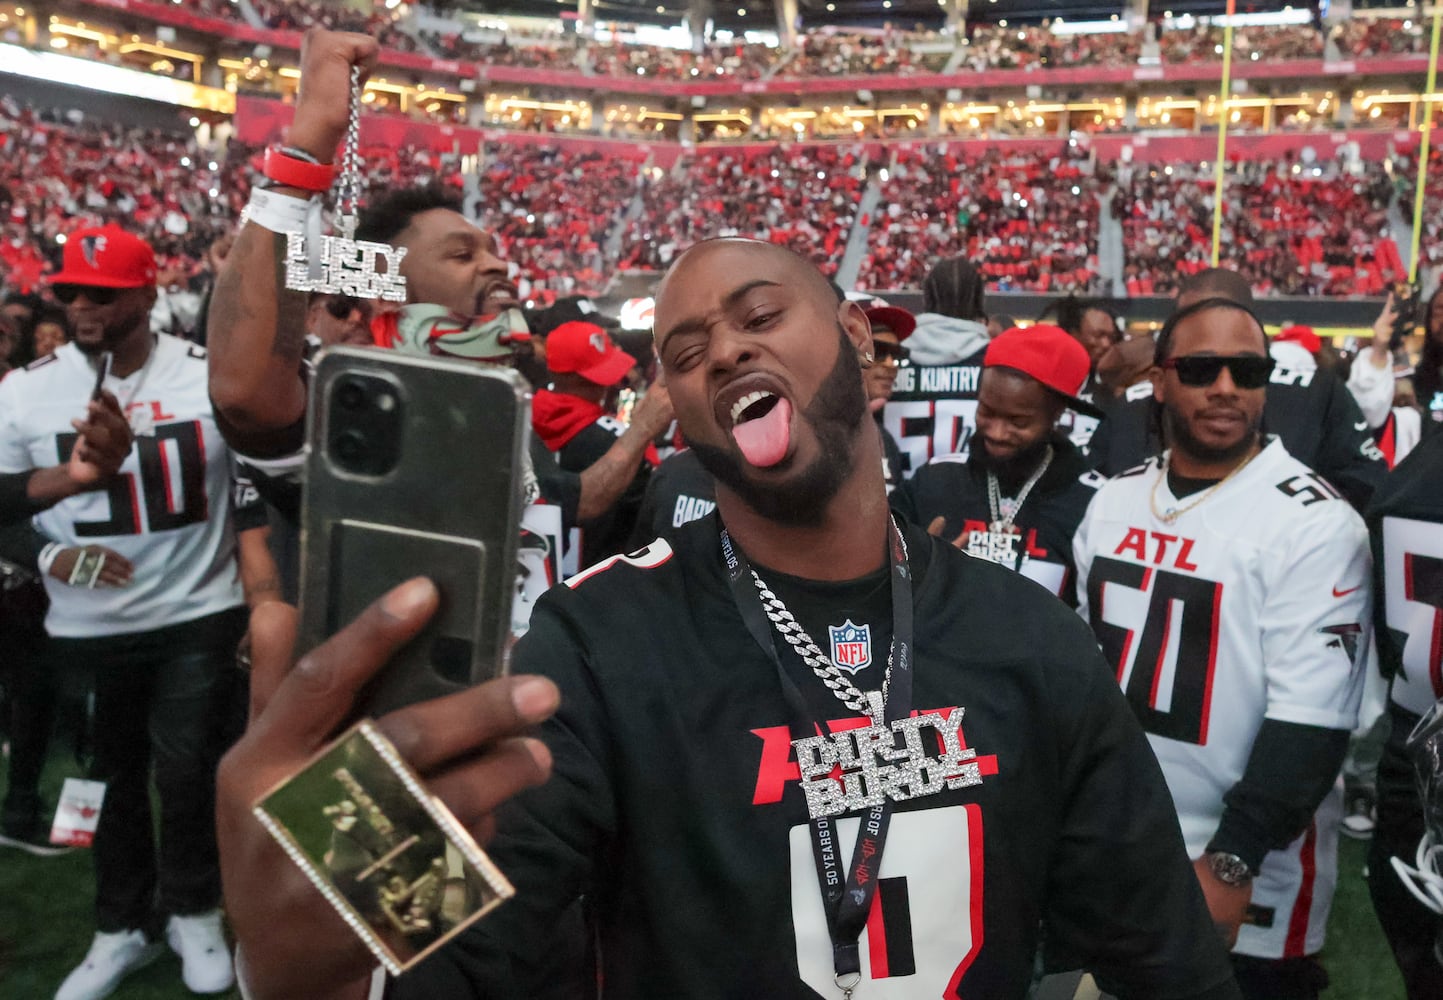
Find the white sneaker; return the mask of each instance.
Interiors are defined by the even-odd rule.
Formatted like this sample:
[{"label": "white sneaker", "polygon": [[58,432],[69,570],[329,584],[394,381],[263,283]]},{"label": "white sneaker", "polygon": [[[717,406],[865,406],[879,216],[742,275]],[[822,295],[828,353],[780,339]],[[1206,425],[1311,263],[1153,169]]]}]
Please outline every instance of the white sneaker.
[{"label": "white sneaker", "polygon": [[139,929],[114,933],[97,933],[83,962],[69,974],[56,993],[55,1000],[98,1000],[111,994],[126,975],[152,962],[163,953],[163,946],[158,942],[150,942]]},{"label": "white sneaker", "polygon": [[218,993],[230,989],[235,981],[232,959],[222,930],[220,910],[214,910],[207,913],[188,916],[172,915],[167,926],[167,939],[171,948],[182,959],[182,978],[186,987],[194,993]]}]

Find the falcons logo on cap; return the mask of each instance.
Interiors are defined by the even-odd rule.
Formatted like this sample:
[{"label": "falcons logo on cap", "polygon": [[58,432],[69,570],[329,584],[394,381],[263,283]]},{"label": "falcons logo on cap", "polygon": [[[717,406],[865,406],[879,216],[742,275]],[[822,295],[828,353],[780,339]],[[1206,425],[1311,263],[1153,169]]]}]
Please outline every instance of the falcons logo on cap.
[{"label": "falcons logo on cap", "polygon": [[99,268],[98,255],[106,250],[107,238],[103,235],[88,235],[81,238],[81,249],[83,258],[90,267],[95,269]]},{"label": "falcons logo on cap", "polygon": [[604,334],[598,331],[589,336],[588,341],[597,353],[605,353],[606,347],[606,338]]}]

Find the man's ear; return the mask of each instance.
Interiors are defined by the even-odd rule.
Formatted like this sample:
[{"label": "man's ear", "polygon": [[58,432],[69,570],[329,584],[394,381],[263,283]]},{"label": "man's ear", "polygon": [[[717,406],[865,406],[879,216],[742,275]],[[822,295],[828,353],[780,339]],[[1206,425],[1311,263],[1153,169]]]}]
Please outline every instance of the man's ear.
[{"label": "man's ear", "polygon": [[873,353],[872,336],[870,322],[861,307],[855,302],[848,300],[839,304],[837,315],[838,321],[859,355],[864,356]]},{"label": "man's ear", "polygon": [[1148,370],[1148,377],[1151,383],[1153,390],[1153,399],[1160,404],[1165,402],[1164,370],[1160,367],[1155,365]]}]

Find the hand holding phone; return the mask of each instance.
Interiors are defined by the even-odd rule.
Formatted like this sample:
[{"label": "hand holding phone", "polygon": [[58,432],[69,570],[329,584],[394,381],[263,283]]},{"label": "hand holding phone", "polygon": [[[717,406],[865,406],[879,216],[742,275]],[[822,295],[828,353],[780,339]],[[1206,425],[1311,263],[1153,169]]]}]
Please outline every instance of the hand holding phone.
[{"label": "hand holding phone", "polygon": [[95,489],[116,475],[133,447],[133,432],[115,396],[104,390],[103,385],[111,370],[112,354],[103,352],[97,362],[97,376],[87,404],[84,418],[70,421],[79,436],[68,460],[67,470],[72,481],[83,490]]}]

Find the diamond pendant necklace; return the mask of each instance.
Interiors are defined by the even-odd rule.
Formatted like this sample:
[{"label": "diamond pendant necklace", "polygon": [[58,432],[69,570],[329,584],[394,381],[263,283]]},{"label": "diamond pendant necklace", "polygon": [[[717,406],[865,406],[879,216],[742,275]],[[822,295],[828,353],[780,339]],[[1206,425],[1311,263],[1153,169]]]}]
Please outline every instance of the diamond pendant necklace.
[{"label": "diamond pendant necklace", "polygon": [[1001,496],[1000,482],[995,472],[989,469],[987,473],[989,508],[991,519],[989,530],[1006,532],[1011,530],[1014,520],[1031,492],[1046,472],[1054,456],[1054,449],[1049,445],[1042,461],[1038,467],[1026,481],[1014,500],[1008,506],[1007,499]]},{"label": "diamond pendant necklace", "polygon": [[312,232],[287,232],[285,287],[293,291],[346,295],[358,298],[404,302],[407,298],[406,280],[399,272],[408,248],[355,239],[361,189],[360,126],[361,88],[360,67],[352,65],[348,123],[336,185],[335,235],[320,236],[318,212],[312,211],[309,224]]},{"label": "diamond pendant necklace", "polygon": [[[871,716],[875,724],[880,725],[889,692],[896,644],[895,635],[891,644],[880,694],[862,692],[845,673],[838,669],[796,619],[784,603],[752,568],[750,573],[762,601],[764,611],[776,630],[832,693],[853,712]],[[905,539],[902,539],[902,558],[906,559]]]}]

